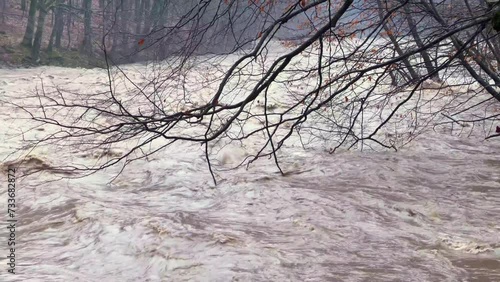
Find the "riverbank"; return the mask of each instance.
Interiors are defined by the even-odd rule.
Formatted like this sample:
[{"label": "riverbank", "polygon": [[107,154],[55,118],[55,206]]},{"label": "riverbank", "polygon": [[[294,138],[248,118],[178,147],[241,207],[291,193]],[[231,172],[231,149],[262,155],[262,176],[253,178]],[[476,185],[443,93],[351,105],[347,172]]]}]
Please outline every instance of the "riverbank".
[{"label": "riverbank", "polygon": [[76,49],[55,49],[51,51],[47,51],[46,49],[41,50],[40,59],[35,62],[31,56],[31,48],[21,45],[16,38],[5,31],[0,30],[0,68],[25,68],[41,66],[55,66],[71,68],[87,68],[104,67],[104,63],[100,59],[86,55]]}]

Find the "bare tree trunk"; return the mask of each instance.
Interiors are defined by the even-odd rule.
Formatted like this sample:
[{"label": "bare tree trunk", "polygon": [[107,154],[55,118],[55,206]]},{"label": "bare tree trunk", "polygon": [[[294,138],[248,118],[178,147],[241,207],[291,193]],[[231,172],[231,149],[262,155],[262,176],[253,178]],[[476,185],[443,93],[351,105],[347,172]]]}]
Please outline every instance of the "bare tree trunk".
[{"label": "bare tree trunk", "polygon": [[112,41],[112,50],[117,50],[119,45],[119,41],[120,29],[121,25],[122,13],[121,9],[122,7],[121,3],[117,3],[122,1],[115,1],[114,4],[114,10],[113,8],[114,14],[114,20],[113,27],[114,31],[112,31],[113,36]]},{"label": "bare tree trunk", "polygon": [[92,50],[92,44],[91,40],[92,40],[91,36],[92,30],[91,26],[92,18],[91,20],[92,14],[92,0],[84,0],[83,4],[84,14],[84,39],[82,49],[83,52],[87,54],[91,54]]},{"label": "bare tree trunk", "polygon": [[5,24],[5,12],[7,11],[7,7],[6,2],[8,0],[0,0],[0,9],[1,11],[0,16],[3,24],[4,22]]},{"label": "bare tree trunk", "polygon": [[[383,28],[387,34],[390,40],[399,56],[405,55],[404,54],[404,53],[395,37],[392,32],[390,28],[386,25],[388,24],[384,22],[383,24]],[[416,80],[420,77],[412,66],[407,58],[406,58],[402,60],[411,78],[411,80]],[[379,17],[382,21],[384,17],[383,12],[385,9],[382,4],[381,0],[377,0],[377,2],[379,10]]]},{"label": "bare tree trunk", "polygon": [[32,58],[34,62],[38,62],[40,58],[40,52],[45,21],[47,13],[46,7],[40,7],[39,12],[37,27],[33,44],[32,51]]},{"label": "bare tree trunk", "polygon": [[153,4],[153,8],[151,8],[151,4],[150,0],[142,0],[145,1],[144,16],[145,14],[144,21],[144,25],[143,32],[144,34],[148,34],[151,30],[151,27],[153,23],[152,15],[153,17],[154,13],[153,11],[156,4]]},{"label": "bare tree trunk", "polygon": [[397,78],[393,71],[390,71],[389,74],[391,78],[391,85],[393,86],[397,86],[398,84]]},{"label": "bare tree trunk", "polygon": [[135,0],[135,20],[136,24],[135,33],[136,35],[140,35],[141,31],[142,24],[142,20],[145,6],[145,0]]},{"label": "bare tree trunk", "polygon": [[47,49],[48,52],[52,52],[54,46],[54,44],[56,48],[60,48],[62,31],[63,27],[64,27],[63,16],[61,5],[64,1],[62,0],[57,0],[55,9],[53,11],[55,18],[49,42]]},{"label": "bare tree trunk", "polygon": [[121,0],[122,4],[122,8],[121,27],[121,45],[123,49],[127,50],[128,41],[128,37],[130,33],[128,28],[129,26],[129,21],[131,16],[130,13],[130,1],[128,0]]},{"label": "bare tree trunk", "polygon": [[47,50],[48,53],[51,53],[53,50],[53,46],[56,30],[56,28],[55,23],[52,27],[52,29],[48,45]]},{"label": "bare tree trunk", "polygon": [[[463,52],[458,56],[464,66],[469,72],[480,84],[484,86],[487,91],[498,100],[500,101],[500,93],[493,88],[477,74],[467,61],[464,55],[464,52]],[[488,65],[478,58],[477,54],[477,50],[473,47],[471,47],[469,52],[472,53],[472,58],[482,71],[487,74],[489,78],[493,80],[495,84],[500,85],[500,75],[491,70]],[[437,10],[433,1],[434,0],[429,0],[430,6],[424,2],[423,4],[429,12],[431,12],[436,21],[445,28],[449,28],[446,23]],[[453,44],[457,50],[463,49],[464,43],[455,35],[451,35],[450,38]]]},{"label": "bare tree trunk", "polygon": [[25,33],[22,42],[23,45],[31,47],[33,43],[33,39],[35,27],[35,20],[37,9],[37,0],[31,0],[30,3],[28,21]]},{"label": "bare tree trunk", "polygon": [[[67,48],[70,49],[71,43],[71,30],[72,18],[72,14],[70,11],[67,16],[66,28],[67,32],[68,42]],[[69,0],[69,2],[68,4],[71,9],[73,6],[73,0]]]},{"label": "bare tree trunk", "polygon": [[[58,16],[56,16],[56,24],[55,43],[55,47],[59,49],[61,48],[61,41],[64,30],[64,18],[63,9],[60,7],[58,7],[56,11],[56,12]],[[64,3],[64,0],[62,0],[61,3]]]},{"label": "bare tree trunk", "polygon": [[[435,69],[432,63],[432,60],[427,51],[423,49],[424,45],[417,30],[417,26],[411,14],[411,10],[409,8],[405,3],[404,8],[406,15],[406,19],[407,21],[412,35],[418,48],[420,48],[423,50],[419,53],[424,61],[425,66],[428,74],[432,73],[436,70]],[[440,81],[439,74],[436,72],[435,74],[431,76],[431,79],[438,81]]]}]

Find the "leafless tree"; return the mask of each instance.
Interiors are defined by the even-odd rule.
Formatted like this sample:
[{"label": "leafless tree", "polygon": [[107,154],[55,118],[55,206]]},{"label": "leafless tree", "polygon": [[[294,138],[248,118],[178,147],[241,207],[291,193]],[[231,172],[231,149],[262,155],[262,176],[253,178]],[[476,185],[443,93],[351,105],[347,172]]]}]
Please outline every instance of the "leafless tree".
[{"label": "leafless tree", "polygon": [[[124,166],[137,159],[145,158],[177,142],[195,142],[204,146],[206,159],[214,180],[212,152],[232,142],[243,146],[249,142],[259,144],[258,150],[252,151],[242,164],[249,164],[261,157],[272,157],[281,173],[278,153],[294,135],[304,148],[320,142],[330,154],[341,148],[399,148],[426,130],[448,130],[464,134],[480,127],[487,136],[496,136],[495,125],[500,115],[499,34],[491,26],[491,21],[499,5],[489,5],[482,0],[438,1],[393,0],[361,1],[348,0],[282,1],[193,0],[189,1],[135,1],[134,6],[144,10],[154,7],[149,13],[142,11],[133,14],[129,5],[117,6],[115,1],[101,6],[104,19],[100,41],[96,43],[106,63],[107,83],[101,88],[85,93],[73,93],[60,87],[46,88],[26,98],[38,101],[33,106],[18,104],[37,122],[58,129],[37,143],[55,143],[76,146],[81,150],[109,148],[118,144],[131,144],[123,155],[110,157],[95,167],[70,168],[77,171],[96,171],[120,163]],[[126,66],[120,65],[127,58],[147,61],[148,74],[139,79],[131,76]]]}]

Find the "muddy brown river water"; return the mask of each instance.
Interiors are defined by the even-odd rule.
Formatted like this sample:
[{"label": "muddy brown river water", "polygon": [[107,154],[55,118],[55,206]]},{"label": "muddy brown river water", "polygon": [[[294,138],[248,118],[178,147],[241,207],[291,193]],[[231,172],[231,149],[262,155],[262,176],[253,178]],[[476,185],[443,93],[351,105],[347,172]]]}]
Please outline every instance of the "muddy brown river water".
[{"label": "muddy brown river water", "polygon": [[[121,168],[114,167],[84,178],[55,180],[50,173],[36,174],[17,180],[18,217],[16,277],[6,273],[5,240],[2,245],[0,281],[500,281],[500,140],[462,137],[433,133],[421,137],[400,152],[344,152],[330,155],[321,150],[305,150],[289,148],[279,157],[288,176],[279,176],[271,160],[258,160],[250,168],[219,172],[221,180],[217,186],[213,185],[200,146],[190,144],[180,144],[163,151],[151,158],[133,163],[112,183],[107,183]],[[19,138],[16,129],[22,126],[11,119],[4,119],[0,135],[2,159],[7,158]],[[67,155],[63,152],[47,151],[19,170],[28,170],[30,165],[57,164],[66,158],[84,159],[90,156]],[[7,201],[6,188],[0,191],[0,202],[4,211]],[[6,228],[1,227],[1,238],[7,237]],[[12,84],[15,74],[5,81]]]}]

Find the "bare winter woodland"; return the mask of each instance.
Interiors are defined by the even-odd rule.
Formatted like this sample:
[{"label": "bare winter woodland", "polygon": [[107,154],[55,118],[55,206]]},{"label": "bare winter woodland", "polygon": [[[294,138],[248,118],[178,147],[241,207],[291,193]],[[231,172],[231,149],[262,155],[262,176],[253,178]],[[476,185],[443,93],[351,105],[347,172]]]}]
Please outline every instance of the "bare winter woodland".
[{"label": "bare winter woodland", "polygon": [[[500,37],[498,31],[499,1],[470,0],[450,1],[379,0],[375,1],[237,1],[83,0],[51,0],[9,1],[3,0],[2,19],[5,24],[22,23],[24,35],[17,43],[31,48],[29,59],[36,64],[41,53],[61,49],[72,49],[102,61],[108,77],[98,90],[87,93],[75,93],[56,86],[40,90],[28,97],[38,101],[36,106],[17,105],[28,112],[40,124],[53,125],[56,130],[40,142],[68,142],[86,147],[99,147],[137,140],[128,153],[97,165],[92,170],[145,157],[175,142],[188,141],[204,145],[209,166],[211,150],[231,143],[260,142],[260,149],[247,154],[247,162],[265,156],[273,157],[279,169],[277,153],[292,135],[304,147],[319,141],[331,154],[339,148],[391,148],[396,150],[425,130],[447,130],[454,134],[471,134],[477,130],[488,139],[499,135]],[[142,62],[149,65],[152,71],[138,80],[130,77],[120,64]],[[153,149],[149,145],[159,140],[161,144]]]},{"label": "bare winter woodland", "polygon": [[3,186],[0,201],[16,221],[0,227],[0,236],[16,243],[15,249],[0,248],[0,263],[9,270],[0,272],[1,281],[500,281],[500,2],[496,0],[46,0],[0,0],[0,163]]}]

